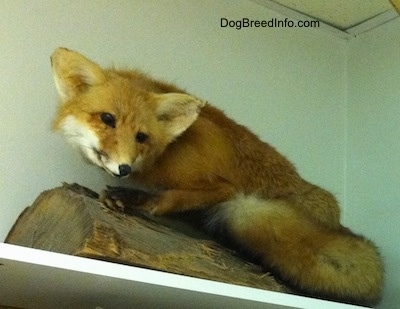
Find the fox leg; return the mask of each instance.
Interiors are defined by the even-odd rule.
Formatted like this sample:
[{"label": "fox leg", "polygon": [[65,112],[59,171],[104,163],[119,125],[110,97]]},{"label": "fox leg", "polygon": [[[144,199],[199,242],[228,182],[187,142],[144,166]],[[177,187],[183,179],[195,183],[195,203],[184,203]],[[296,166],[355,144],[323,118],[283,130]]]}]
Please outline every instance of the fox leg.
[{"label": "fox leg", "polygon": [[234,187],[228,184],[223,183],[218,186],[213,188],[188,190],[184,189],[172,189],[163,191],[159,193],[159,197],[146,203],[143,207],[151,213],[157,215],[169,214],[201,209],[233,198],[236,193]]},{"label": "fox leg", "polygon": [[100,201],[104,203],[110,208],[123,212],[128,212],[132,209],[138,207],[156,215],[170,214],[199,209],[219,203],[233,198],[236,193],[233,187],[228,184],[222,183],[218,187],[203,189],[172,189],[161,191],[157,193],[148,193],[137,189],[122,187],[114,187],[108,186],[100,195]]}]

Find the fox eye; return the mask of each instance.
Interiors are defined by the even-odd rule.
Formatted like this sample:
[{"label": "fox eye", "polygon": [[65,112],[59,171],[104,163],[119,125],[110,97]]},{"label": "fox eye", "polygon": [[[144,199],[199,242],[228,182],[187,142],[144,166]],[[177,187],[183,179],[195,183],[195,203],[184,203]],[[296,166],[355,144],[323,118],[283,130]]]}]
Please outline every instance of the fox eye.
[{"label": "fox eye", "polygon": [[116,120],[114,116],[112,114],[108,113],[101,113],[100,117],[103,123],[104,123],[108,126],[115,128],[116,124]]},{"label": "fox eye", "polygon": [[142,132],[138,132],[135,138],[138,143],[143,143],[148,139],[148,135]]}]

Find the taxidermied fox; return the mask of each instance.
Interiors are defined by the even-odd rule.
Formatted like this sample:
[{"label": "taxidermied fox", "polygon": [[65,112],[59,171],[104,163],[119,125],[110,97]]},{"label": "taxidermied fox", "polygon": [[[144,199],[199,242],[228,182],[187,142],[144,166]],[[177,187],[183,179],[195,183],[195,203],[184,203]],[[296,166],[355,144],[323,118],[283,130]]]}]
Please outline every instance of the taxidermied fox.
[{"label": "taxidermied fox", "polygon": [[170,84],[155,80],[137,71],[124,71],[112,69],[104,69],[79,53],[63,48],[57,48],[51,57],[53,74],[61,102],[54,124],[55,129],[61,131],[69,142],[80,150],[87,159],[117,177],[129,177],[150,192],[156,192],[158,198],[142,206],[152,213],[158,215],[197,210],[201,210],[207,214],[206,228],[212,231],[226,233],[239,246],[259,257],[263,264],[291,286],[309,295],[364,305],[376,305],[381,297],[383,278],[383,265],[376,247],[368,240],[351,232],[340,224],[340,210],[334,197],[328,192],[302,179],[292,164],[272,147],[258,138],[245,127],[234,122],[218,109]]}]

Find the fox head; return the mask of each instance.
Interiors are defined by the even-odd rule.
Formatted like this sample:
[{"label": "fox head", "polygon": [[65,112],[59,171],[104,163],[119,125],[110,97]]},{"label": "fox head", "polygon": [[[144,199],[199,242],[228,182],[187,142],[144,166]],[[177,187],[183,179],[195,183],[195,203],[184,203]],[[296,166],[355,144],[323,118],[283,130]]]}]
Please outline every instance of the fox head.
[{"label": "fox head", "polygon": [[54,124],[54,128],[62,133],[71,144],[79,149],[89,161],[102,168],[114,176],[123,177],[140,170],[151,161],[155,160],[165,149],[172,142],[190,127],[197,118],[205,103],[190,95],[184,93],[167,91],[158,83],[135,71],[119,71],[111,69],[103,69],[98,65],[77,52],[62,48],[57,48],[51,56],[52,70],[55,82],[61,101]]}]

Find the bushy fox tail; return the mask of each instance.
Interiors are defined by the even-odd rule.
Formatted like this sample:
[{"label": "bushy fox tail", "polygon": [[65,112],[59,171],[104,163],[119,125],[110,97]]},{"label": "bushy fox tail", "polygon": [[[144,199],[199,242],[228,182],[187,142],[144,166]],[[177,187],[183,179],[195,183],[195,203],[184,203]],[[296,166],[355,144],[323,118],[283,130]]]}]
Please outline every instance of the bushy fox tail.
[{"label": "bushy fox tail", "polygon": [[249,196],[242,196],[233,200],[218,205],[211,215],[209,222],[210,228],[222,228],[227,231],[236,243],[260,257],[266,268],[271,269],[283,280],[302,292],[314,296],[361,305],[374,306],[380,301],[383,282],[383,266],[381,258],[376,248],[368,239],[352,234],[348,229],[334,230],[330,229],[314,222],[284,201],[278,200],[264,200]]}]

